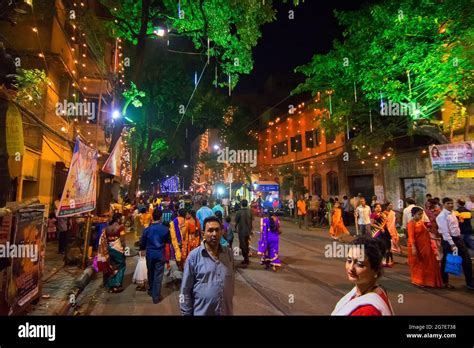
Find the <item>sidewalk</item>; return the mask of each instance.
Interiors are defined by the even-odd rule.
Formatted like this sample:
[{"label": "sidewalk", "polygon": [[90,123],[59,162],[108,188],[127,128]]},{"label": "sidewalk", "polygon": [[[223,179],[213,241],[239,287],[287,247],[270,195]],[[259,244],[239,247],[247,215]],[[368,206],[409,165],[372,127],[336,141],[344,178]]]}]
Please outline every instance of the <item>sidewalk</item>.
[{"label": "sidewalk", "polygon": [[59,312],[60,310],[68,300],[68,295],[74,287],[76,279],[85,271],[76,266],[64,266],[64,255],[58,253],[58,241],[47,242],[45,255],[44,270],[42,278],[42,296],[36,305],[32,305],[30,310],[27,315],[53,315]]}]

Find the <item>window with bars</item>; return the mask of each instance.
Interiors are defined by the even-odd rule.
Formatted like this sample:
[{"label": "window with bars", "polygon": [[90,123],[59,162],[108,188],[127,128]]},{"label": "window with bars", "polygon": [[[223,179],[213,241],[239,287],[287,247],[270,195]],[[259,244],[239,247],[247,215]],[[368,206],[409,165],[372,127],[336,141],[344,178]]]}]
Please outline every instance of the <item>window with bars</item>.
[{"label": "window with bars", "polygon": [[273,145],[272,146],[272,157],[275,158],[282,156],[284,156],[288,154],[288,144],[287,140],[280,142]]},{"label": "window with bars", "polygon": [[336,196],[339,195],[338,175],[336,172],[332,171],[327,173],[327,185],[328,195],[332,196]]},{"label": "window with bars", "polygon": [[296,135],[295,137],[291,137],[291,151],[294,152],[298,152],[302,151],[302,136],[300,135]]},{"label": "window with bars", "polygon": [[330,144],[334,143],[334,142],[336,138],[335,134],[327,132],[325,132],[326,138],[326,144]]},{"label": "window with bars", "polygon": [[307,131],[305,132],[306,148],[314,148],[319,146],[320,138],[320,130],[318,129],[314,129],[316,130]]}]

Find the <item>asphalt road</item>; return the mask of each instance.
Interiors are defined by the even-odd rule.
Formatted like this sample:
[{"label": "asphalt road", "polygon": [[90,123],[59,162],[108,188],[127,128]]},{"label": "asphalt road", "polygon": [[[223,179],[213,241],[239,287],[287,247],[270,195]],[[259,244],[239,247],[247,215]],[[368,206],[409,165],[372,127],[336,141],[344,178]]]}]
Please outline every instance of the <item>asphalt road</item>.
[{"label": "asphalt road", "polygon": [[[236,268],[236,278],[234,302],[234,315],[330,315],[337,301],[352,288],[346,277],[343,257],[328,257],[326,250],[334,245],[325,229],[300,230],[293,222],[282,222],[283,231],[280,242],[280,256],[284,266],[277,272],[266,270],[259,263],[255,251],[248,268]],[[110,294],[102,286],[102,276],[98,274],[79,297],[75,311],[75,315],[179,315],[178,291],[181,273],[175,268],[170,276],[164,276],[162,295],[164,299],[160,304],[153,304],[150,297],[144,292],[136,291],[132,278],[136,263],[136,257],[127,257],[127,267],[123,292],[118,294]],[[452,277],[451,283],[456,286],[456,290],[419,288],[410,283],[410,276],[406,258],[395,256],[396,266],[385,270],[380,282],[388,291],[391,302],[397,315],[474,315],[474,294],[466,289],[463,277]],[[258,241],[258,233],[255,233],[251,244],[255,248]],[[239,265],[242,256],[236,256],[236,264]]]}]

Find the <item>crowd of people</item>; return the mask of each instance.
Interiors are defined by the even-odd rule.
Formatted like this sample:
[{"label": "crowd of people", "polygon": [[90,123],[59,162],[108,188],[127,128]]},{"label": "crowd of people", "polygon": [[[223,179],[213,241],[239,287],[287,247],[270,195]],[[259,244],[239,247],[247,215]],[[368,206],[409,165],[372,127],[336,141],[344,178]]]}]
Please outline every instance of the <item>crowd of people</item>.
[{"label": "crowd of people", "polygon": [[[234,282],[234,253],[241,253],[243,257],[240,267],[247,267],[250,262],[250,241],[253,235],[255,214],[251,211],[247,200],[242,199],[233,219],[226,204],[219,200],[215,200],[211,209],[206,198],[199,202],[201,206],[196,212],[177,198],[159,197],[151,199],[140,198],[134,205],[126,199],[121,204],[114,200],[111,205],[111,220],[100,237],[96,262],[98,270],[103,272],[104,285],[112,293],[122,292],[126,265],[125,258],[126,254],[125,233],[127,226],[134,230],[135,242],[139,249],[138,259],[133,277],[139,291],[146,291],[154,303],[162,302],[161,287],[165,271],[170,275],[170,262],[175,262],[182,275],[180,295],[180,307],[183,315],[232,315],[232,302]],[[276,271],[281,265],[278,253],[279,237],[281,230],[279,218],[270,211],[261,220],[261,230],[258,251],[261,264]],[[235,233],[239,240],[239,248],[232,249]]]},{"label": "crowd of people", "polygon": [[[234,292],[234,255],[242,253],[241,267],[247,267],[250,262],[250,242],[254,233],[255,217],[260,217],[260,233],[257,251],[261,264],[267,269],[278,270],[282,264],[279,254],[279,241],[282,230],[279,218],[271,208],[264,216],[251,210],[248,200],[242,199],[233,218],[228,204],[216,199],[211,206],[205,198],[200,203],[200,207],[196,212],[178,199],[157,197],[152,200],[139,200],[127,215],[118,209],[116,201],[112,204],[113,216],[100,239],[97,262],[99,269],[104,272],[104,283],[111,292],[121,292],[125,270],[125,221],[133,227],[136,241],[140,251],[133,280],[138,283],[137,290],[148,291],[153,303],[158,303],[162,300],[161,287],[165,269],[170,270],[170,261],[174,261],[182,275],[179,301],[182,315],[233,315],[232,299]],[[370,206],[361,195],[351,199],[344,195],[342,202],[334,197],[323,203],[317,198],[306,200],[301,196],[296,203],[295,211],[301,229],[308,214],[316,226],[328,226],[330,236],[339,241],[349,233],[348,227],[353,221],[357,234],[346,260],[346,272],[354,287],[336,306],[332,315],[393,315],[393,310],[386,291],[378,282],[382,267],[392,267],[394,263],[393,253],[401,253],[400,236],[406,235],[407,251],[412,283],[419,287],[452,288],[446,268],[448,254],[459,255],[468,289],[474,290],[472,279],[472,262],[467,248],[473,248],[471,214],[474,210],[474,195],[470,196],[469,201],[458,200],[456,210],[453,200],[447,197],[440,200],[428,194],[424,206],[418,206],[413,198],[407,198],[399,220],[391,202],[380,203],[374,195]],[[235,233],[238,237],[240,247],[232,249]],[[401,232],[396,228],[400,224]]]}]

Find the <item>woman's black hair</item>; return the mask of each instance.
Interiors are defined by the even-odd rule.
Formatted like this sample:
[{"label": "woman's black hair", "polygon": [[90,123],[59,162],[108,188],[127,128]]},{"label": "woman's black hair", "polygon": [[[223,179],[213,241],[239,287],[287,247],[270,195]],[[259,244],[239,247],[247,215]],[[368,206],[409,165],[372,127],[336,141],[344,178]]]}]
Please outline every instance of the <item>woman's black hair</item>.
[{"label": "woman's black hair", "polygon": [[219,210],[217,210],[214,214],[219,220],[222,225],[223,216],[221,211]]},{"label": "woman's black hair", "polygon": [[276,224],[273,218],[274,214],[274,210],[273,209],[269,209],[268,211],[268,215],[270,231],[276,231]]},{"label": "woman's black hair", "polygon": [[122,214],[118,213],[114,213],[111,220],[110,219],[109,225],[111,225],[115,223],[115,222],[119,223],[122,217]]},{"label": "woman's black hair", "polygon": [[415,215],[416,214],[421,211],[422,211],[424,210],[420,207],[415,206],[415,207],[412,208],[411,211],[412,216],[414,217]]},{"label": "woman's black hair", "polygon": [[365,257],[367,257],[371,267],[377,275],[377,277],[380,277],[382,272],[382,260],[386,250],[381,240],[377,238],[373,238],[369,236],[359,236],[349,244],[352,245],[363,246]]},{"label": "woman's black hair", "polygon": [[386,211],[388,208],[388,207],[391,203],[392,202],[387,202],[383,204],[382,205],[382,211]]}]

